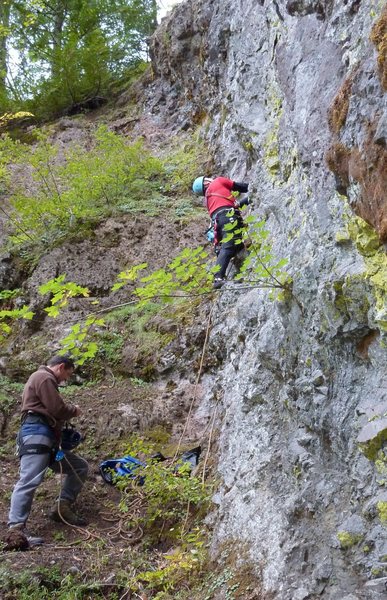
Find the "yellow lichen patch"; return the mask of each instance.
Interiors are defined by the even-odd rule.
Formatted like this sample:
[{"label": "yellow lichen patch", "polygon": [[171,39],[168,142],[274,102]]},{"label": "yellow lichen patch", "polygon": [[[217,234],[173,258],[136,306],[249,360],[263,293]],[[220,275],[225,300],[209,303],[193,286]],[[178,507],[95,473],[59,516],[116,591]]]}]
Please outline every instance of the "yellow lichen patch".
[{"label": "yellow lichen patch", "polygon": [[382,12],[381,16],[373,26],[370,37],[376,48],[378,53],[378,58],[377,58],[381,83],[384,90],[387,90],[387,5]]},{"label": "yellow lichen patch", "polygon": [[359,252],[363,255],[366,267],[363,277],[368,280],[371,285],[375,301],[375,319],[381,330],[387,331],[387,256],[383,248],[380,244],[375,230],[362,219],[360,217],[356,217],[348,223],[348,232],[352,240],[355,244]]},{"label": "yellow lichen patch", "polygon": [[349,104],[354,75],[353,74],[345,80],[339,90],[331,106],[328,111],[328,123],[330,128],[333,133],[338,133],[345,124],[349,108]]},{"label": "yellow lichen patch", "polygon": [[377,504],[377,508],[379,517],[381,521],[384,525],[387,525],[387,502],[385,501],[379,501]]},{"label": "yellow lichen patch", "polygon": [[360,534],[354,534],[347,531],[340,531],[337,533],[337,537],[340,543],[340,547],[344,550],[348,549],[357,544],[362,540],[363,536]]}]

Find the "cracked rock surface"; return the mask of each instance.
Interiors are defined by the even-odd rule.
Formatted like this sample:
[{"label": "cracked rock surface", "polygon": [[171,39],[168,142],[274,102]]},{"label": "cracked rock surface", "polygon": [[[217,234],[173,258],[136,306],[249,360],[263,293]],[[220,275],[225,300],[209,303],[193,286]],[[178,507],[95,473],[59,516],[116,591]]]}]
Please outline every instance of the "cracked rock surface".
[{"label": "cracked rock surface", "polygon": [[[212,351],[222,354],[222,363],[205,375],[201,415],[221,397],[218,421],[218,467],[222,483],[215,497],[213,553],[224,559],[224,548],[229,542],[248,546],[248,557],[263,582],[264,597],[282,600],[326,599],[333,600],[380,600],[387,597],[386,528],[380,495],[385,490],[387,443],[386,414],[378,408],[387,401],[386,300],[385,282],[378,287],[370,277],[370,264],[376,275],[386,273],[384,221],[387,209],[386,196],[378,191],[384,176],[385,95],[380,78],[377,49],[370,39],[372,29],[382,16],[383,3],[370,1],[321,1],[189,0],[176,7],[153,37],[152,50],[155,78],[148,91],[148,107],[154,116],[183,131],[198,124],[217,163],[217,174],[251,182],[254,215],[267,220],[277,256],[288,258],[288,271],[293,279],[293,300],[272,303],[265,291],[225,289],[217,302],[210,344]],[[361,236],[355,214],[368,221]],[[326,155],[331,147],[336,153],[328,168]],[[368,443],[368,451],[361,452],[357,442]]]}]

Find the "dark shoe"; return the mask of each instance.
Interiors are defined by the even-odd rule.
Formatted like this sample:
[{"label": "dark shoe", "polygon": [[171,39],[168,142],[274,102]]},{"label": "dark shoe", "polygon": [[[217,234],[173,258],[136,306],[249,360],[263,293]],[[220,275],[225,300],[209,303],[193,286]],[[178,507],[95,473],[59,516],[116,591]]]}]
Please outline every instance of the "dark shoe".
[{"label": "dark shoe", "polygon": [[73,510],[69,501],[61,500],[56,503],[55,507],[49,515],[50,519],[51,519],[57,522],[62,522],[69,525],[73,525],[77,526],[82,527],[87,525],[87,521],[82,517],[76,514]]},{"label": "dark shoe", "polygon": [[37,546],[44,544],[44,539],[40,537],[31,535],[26,529],[24,523],[20,524],[16,524],[9,527],[9,532],[7,538],[7,544],[10,549],[21,550],[25,550]]},{"label": "dark shoe", "polygon": [[31,535],[29,532],[25,531],[24,532],[25,534],[30,547],[33,547],[38,546],[44,544],[44,540],[42,537],[36,536]]},{"label": "dark shoe", "polygon": [[216,278],[214,279],[213,288],[215,289],[219,289],[224,285],[225,281],[224,279],[220,278]]}]

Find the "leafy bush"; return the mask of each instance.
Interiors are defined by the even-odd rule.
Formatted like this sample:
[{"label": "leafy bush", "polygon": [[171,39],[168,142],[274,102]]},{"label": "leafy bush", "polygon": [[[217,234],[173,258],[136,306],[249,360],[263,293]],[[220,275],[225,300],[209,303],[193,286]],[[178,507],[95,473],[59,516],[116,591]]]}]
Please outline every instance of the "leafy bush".
[{"label": "leafy bush", "polygon": [[291,279],[284,269],[289,260],[283,258],[279,259],[274,255],[269,231],[266,227],[266,221],[257,219],[255,216],[251,215],[244,219],[245,226],[239,228],[237,219],[223,226],[226,234],[222,240],[222,244],[235,238],[235,244],[246,245],[248,252],[235,278],[237,280],[241,280],[255,287],[268,288],[271,292],[272,298],[279,297],[278,293],[290,292],[291,288]]},{"label": "leafy bush", "polygon": [[[140,466],[136,472],[139,478],[144,478],[144,484],[140,487],[135,481],[122,477],[116,477],[117,484],[122,493],[120,505],[124,520],[133,528],[141,528],[144,532],[147,540],[174,544],[174,549],[161,556],[157,564],[148,570],[139,572],[132,580],[131,589],[138,590],[145,584],[146,589],[157,593],[156,598],[162,598],[164,593],[173,590],[182,583],[186,584],[190,577],[198,574],[206,559],[206,533],[200,522],[207,511],[210,500],[210,488],[203,484],[194,476],[190,476],[190,470],[187,464],[178,461],[173,464],[169,458],[163,463],[146,457],[146,466]],[[155,452],[156,444],[133,435],[127,453],[133,456],[148,456]]]},{"label": "leafy bush", "polygon": [[45,308],[45,310],[49,316],[54,317],[58,316],[61,309],[67,305],[70,298],[79,296],[88,297],[90,292],[87,288],[78,285],[72,282],[65,282],[66,275],[63,274],[49,281],[39,287],[39,292],[41,295],[52,294],[50,307]]},{"label": "leafy bush", "polygon": [[0,343],[11,333],[13,324],[21,319],[30,320],[33,318],[34,314],[27,305],[19,308],[15,307],[15,300],[20,299],[21,297],[21,289],[15,289],[13,290],[2,290],[0,293]]},{"label": "leafy bush", "polygon": [[13,410],[15,406],[17,399],[20,395],[23,389],[23,385],[11,381],[6,377],[0,374],[0,412],[2,416],[2,423],[0,429],[0,434],[3,434],[9,417]]},{"label": "leafy bush", "polygon": [[117,277],[117,281],[111,291],[115,291],[128,284],[138,280],[141,285],[134,289],[134,295],[138,300],[138,308],[142,309],[150,303],[158,301],[165,304],[170,303],[177,299],[192,295],[205,293],[211,290],[212,282],[212,275],[218,268],[209,269],[207,264],[208,254],[202,246],[195,249],[186,248],[175,257],[166,267],[153,272],[149,275],[139,278],[139,273],[147,267],[146,262],[136,265],[120,273]]},{"label": "leafy bush", "polygon": [[10,243],[13,249],[32,245],[41,252],[46,248],[54,245],[71,235],[75,236],[84,235],[92,230],[92,225],[122,209],[128,202],[140,210],[146,208],[149,195],[160,186],[157,180],[164,172],[161,162],[150,155],[140,140],[132,144],[127,144],[124,138],[109,131],[104,125],[96,130],[94,148],[86,153],[79,146],[66,152],[66,161],[64,165],[59,165],[57,157],[58,150],[43,135],[33,152],[22,145],[10,142],[9,138],[3,139],[0,146],[4,153],[11,146],[14,157],[25,162],[31,168],[37,189],[32,193],[27,187],[19,189],[10,199],[13,209],[12,214]]},{"label": "leafy bush", "polygon": [[114,84],[123,80],[130,81],[132,73],[147,60],[148,40],[157,25],[157,0],[100,0],[90,1],[79,0],[75,2],[57,2],[49,5],[39,2],[4,2],[0,14],[0,29],[2,40],[0,56],[0,112],[24,109],[32,110],[38,117],[46,119],[64,112],[76,112],[94,101],[105,100],[110,96]]}]

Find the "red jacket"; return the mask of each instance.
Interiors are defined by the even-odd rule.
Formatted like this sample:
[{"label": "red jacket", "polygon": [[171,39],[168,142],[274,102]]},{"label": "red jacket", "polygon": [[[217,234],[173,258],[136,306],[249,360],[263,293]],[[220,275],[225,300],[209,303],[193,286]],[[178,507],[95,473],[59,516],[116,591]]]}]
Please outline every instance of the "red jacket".
[{"label": "red jacket", "polygon": [[235,198],[231,193],[234,188],[234,182],[228,178],[222,177],[217,177],[211,182],[206,191],[204,203],[210,215],[216,210],[223,207],[235,207]]}]

